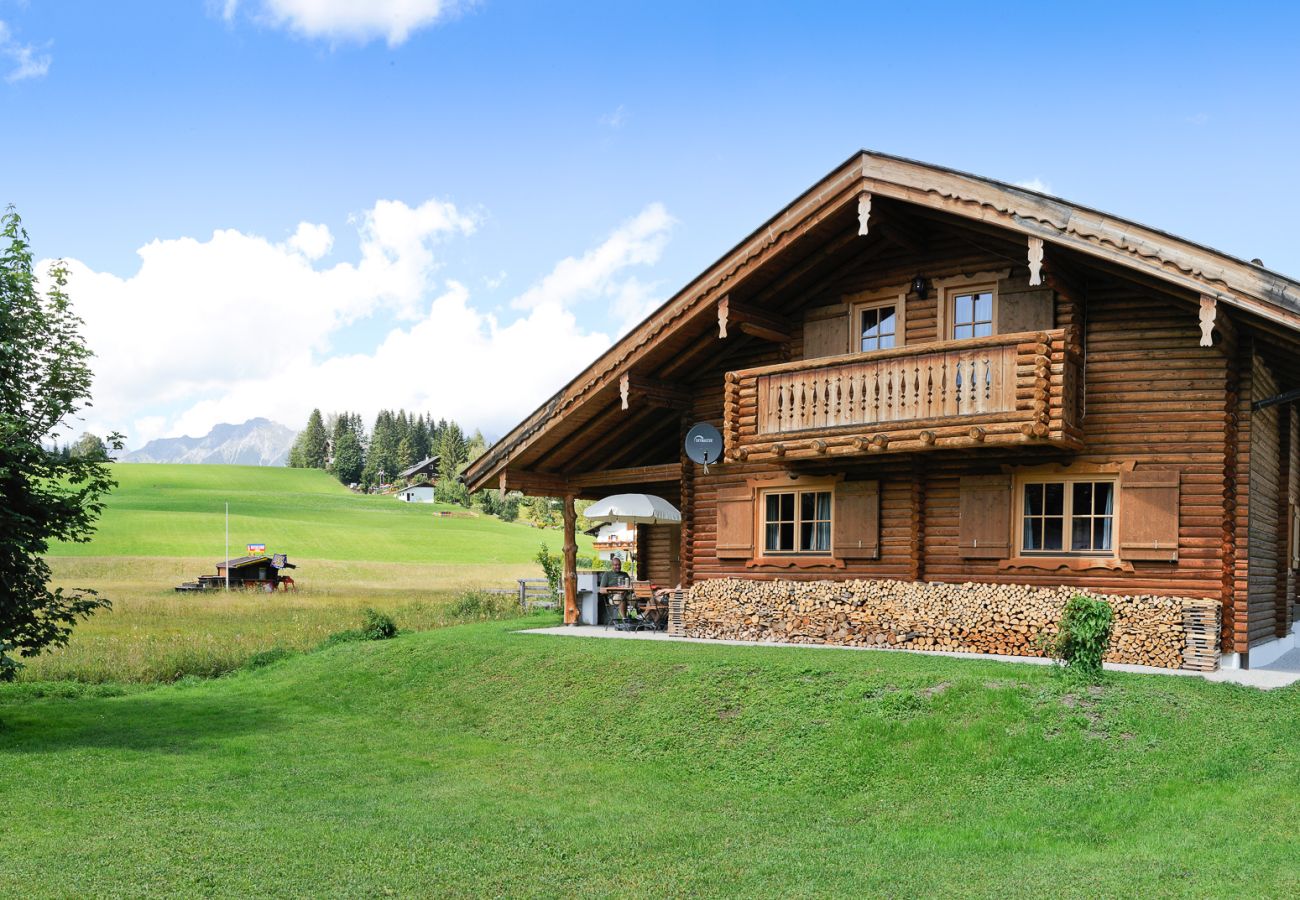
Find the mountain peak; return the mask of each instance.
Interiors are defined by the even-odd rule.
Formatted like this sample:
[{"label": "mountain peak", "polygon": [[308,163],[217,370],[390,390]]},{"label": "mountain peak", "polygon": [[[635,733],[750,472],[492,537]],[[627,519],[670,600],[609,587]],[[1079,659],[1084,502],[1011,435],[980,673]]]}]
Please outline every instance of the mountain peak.
[{"label": "mountain peak", "polygon": [[137,463],[150,463],[241,464],[246,465],[281,466],[286,464],[290,448],[296,436],[296,431],[263,417],[256,417],[239,424],[223,423],[215,425],[206,436],[155,439],[144,446],[121,457],[120,462]]}]

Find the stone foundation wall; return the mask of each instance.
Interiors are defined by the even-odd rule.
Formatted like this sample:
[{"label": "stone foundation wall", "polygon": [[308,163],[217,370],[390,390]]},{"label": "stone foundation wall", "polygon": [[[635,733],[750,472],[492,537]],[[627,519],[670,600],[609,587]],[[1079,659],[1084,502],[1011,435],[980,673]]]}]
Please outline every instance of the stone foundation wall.
[{"label": "stone foundation wall", "polygon": [[691,589],[680,612],[682,632],[689,637],[901,648],[1042,657],[1041,640],[1056,633],[1065,602],[1076,593],[1105,599],[1115,614],[1107,661],[1171,668],[1214,669],[1218,664],[1218,601],[1178,597],[1105,595],[1072,587],[1047,588],[994,584],[951,584],[861,580],[843,582],[721,579],[697,582]]}]

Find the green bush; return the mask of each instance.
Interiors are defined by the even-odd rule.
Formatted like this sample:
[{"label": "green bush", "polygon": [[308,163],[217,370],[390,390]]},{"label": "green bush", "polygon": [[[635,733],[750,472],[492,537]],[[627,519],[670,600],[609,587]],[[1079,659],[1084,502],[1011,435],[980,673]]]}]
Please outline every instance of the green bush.
[{"label": "green bush", "polygon": [[1102,678],[1102,662],[1109,643],[1113,620],[1112,608],[1105,601],[1082,595],[1075,595],[1066,603],[1057,635],[1048,644],[1049,653],[1063,663],[1068,672],[1084,680],[1095,683]]},{"label": "green bush", "polygon": [[543,568],[553,600],[559,602],[561,595],[561,582],[563,567],[563,561],[561,557],[550,554],[547,544],[543,542],[535,559]]},{"label": "green bush", "polygon": [[372,608],[365,609],[362,632],[366,640],[383,640],[395,637],[398,632],[396,624],[391,617]]},{"label": "green bush", "polygon": [[316,649],[319,650],[345,643],[364,641],[385,640],[396,636],[398,632],[396,624],[390,616],[373,609],[367,609],[364,613],[362,627],[358,629],[351,629],[333,633],[318,645]]}]

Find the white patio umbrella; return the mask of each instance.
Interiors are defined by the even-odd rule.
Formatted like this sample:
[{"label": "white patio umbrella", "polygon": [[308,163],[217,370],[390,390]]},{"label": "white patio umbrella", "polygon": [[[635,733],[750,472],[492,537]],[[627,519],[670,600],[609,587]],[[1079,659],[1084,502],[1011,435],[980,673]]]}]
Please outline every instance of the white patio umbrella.
[{"label": "white patio umbrella", "polygon": [[639,524],[680,524],[682,515],[676,508],[661,497],[645,494],[619,494],[602,498],[594,503],[583,512],[584,517],[594,521],[618,521]]}]

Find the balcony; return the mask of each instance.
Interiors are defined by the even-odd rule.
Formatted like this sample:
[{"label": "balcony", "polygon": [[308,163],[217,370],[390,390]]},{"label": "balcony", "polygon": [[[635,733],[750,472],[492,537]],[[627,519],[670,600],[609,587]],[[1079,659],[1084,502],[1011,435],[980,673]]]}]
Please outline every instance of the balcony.
[{"label": "balcony", "polygon": [[726,374],[724,428],[727,458],[740,461],[806,459],[998,445],[1082,447],[1082,434],[1077,425],[1081,371],[1078,354],[1064,329],[934,343],[735,371]]}]

